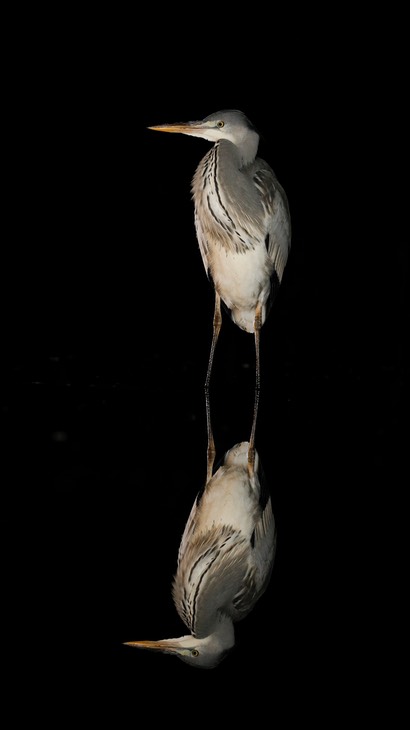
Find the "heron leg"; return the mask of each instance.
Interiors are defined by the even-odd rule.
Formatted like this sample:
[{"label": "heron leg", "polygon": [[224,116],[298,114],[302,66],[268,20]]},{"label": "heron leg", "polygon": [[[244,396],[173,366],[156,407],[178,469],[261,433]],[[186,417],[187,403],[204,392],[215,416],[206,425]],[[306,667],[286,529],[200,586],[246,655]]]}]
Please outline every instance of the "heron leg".
[{"label": "heron leg", "polygon": [[221,311],[221,302],[219,294],[215,290],[215,304],[213,322],[213,333],[207,372],[205,383],[205,390],[209,389],[209,386],[212,368],[215,350],[221,327],[222,320]]},{"label": "heron leg", "polygon": [[211,422],[210,408],[209,395],[209,389],[206,389],[205,393],[206,403],[207,434],[207,472],[206,483],[208,483],[212,476],[215,457],[215,446]]},{"label": "heron leg", "polygon": [[215,292],[215,303],[213,323],[213,333],[205,385],[206,413],[207,425],[207,484],[212,476],[213,468],[215,457],[215,446],[211,422],[210,407],[209,386],[215,349],[220,332],[222,319],[221,316],[221,304],[219,295]]},{"label": "heron leg", "polygon": [[251,479],[254,475],[255,451],[255,440],[256,426],[258,413],[260,392],[260,332],[262,324],[262,310],[259,304],[256,310],[254,325],[255,339],[255,353],[256,363],[255,367],[256,373],[255,387],[253,419],[248,451],[248,472]]}]

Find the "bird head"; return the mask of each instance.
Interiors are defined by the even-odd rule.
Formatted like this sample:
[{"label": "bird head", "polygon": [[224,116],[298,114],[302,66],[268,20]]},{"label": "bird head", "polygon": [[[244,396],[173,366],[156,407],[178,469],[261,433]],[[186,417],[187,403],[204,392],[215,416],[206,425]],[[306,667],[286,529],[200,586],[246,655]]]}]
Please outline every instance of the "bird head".
[{"label": "bird head", "polygon": [[222,646],[216,636],[210,636],[200,639],[191,635],[187,635],[178,638],[158,640],[159,641],[143,641],[125,642],[125,645],[138,648],[152,650],[174,655],[189,665],[199,668],[214,668],[220,663],[233,647]]},{"label": "bird head", "polygon": [[227,140],[236,146],[240,151],[245,164],[254,160],[257,150],[259,142],[259,134],[244,113],[238,110],[226,110],[213,113],[202,120],[157,125],[148,127],[151,130],[174,133],[179,133],[202,138],[215,143],[221,140]]}]

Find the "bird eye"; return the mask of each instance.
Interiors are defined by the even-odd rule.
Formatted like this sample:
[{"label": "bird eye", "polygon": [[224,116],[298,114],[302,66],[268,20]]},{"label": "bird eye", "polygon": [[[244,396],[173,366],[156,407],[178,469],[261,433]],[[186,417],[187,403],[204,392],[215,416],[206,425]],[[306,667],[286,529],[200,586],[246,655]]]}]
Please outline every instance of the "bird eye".
[{"label": "bird eye", "polygon": [[219,128],[223,128],[225,123],[223,122],[225,121],[220,120],[222,121],[219,121],[218,120],[217,125]]},{"label": "bird eye", "polygon": [[191,652],[191,656],[194,657],[200,656],[199,655],[199,651],[197,649],[193,649]]}]

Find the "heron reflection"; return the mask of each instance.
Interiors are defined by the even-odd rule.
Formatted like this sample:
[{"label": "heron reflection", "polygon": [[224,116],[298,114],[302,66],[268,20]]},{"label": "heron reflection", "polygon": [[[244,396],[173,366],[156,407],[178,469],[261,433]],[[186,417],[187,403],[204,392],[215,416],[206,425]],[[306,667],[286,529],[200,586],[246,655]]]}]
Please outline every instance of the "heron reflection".
[{"label": "heron reflection", "polygon": [[267,588],[273,567],[276,547],[276,530],[271,498],[258,454],[255,449],[255,466],[251,476],[248,467],[249,441],[237,443],[225,453],[221,465],[212,473],[213,436],[208,420],[208,454],[207,477],[203,490],[196,496],[183,533],[178,554],[177,567],[172,586],[172,594],[176,610],[190,633],[179,637],[152,641],[132,641],[124,643],[130,646],[173,654],[190,665],[202,668],[215,668],[235,645],[234,624],[248,615]]}]

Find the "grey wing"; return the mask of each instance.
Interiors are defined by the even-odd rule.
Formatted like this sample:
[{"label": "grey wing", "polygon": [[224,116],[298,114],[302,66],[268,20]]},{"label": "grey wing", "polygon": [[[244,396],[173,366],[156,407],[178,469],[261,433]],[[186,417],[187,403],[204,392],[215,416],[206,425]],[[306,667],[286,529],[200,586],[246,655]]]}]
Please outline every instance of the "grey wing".
[{"label": "grey wing", "polygon": [[267,250],[280,283],[282,279],[289,254],[291,243],[291,221],[288,200],[285,191],[278,181],[273,171],[267,163],[260,159],[255,162],[253,177],[254,183],[259,193],[260,199],[264,213]]},{"label": "grey wing", "polygon": [[254,562],[257,567],[259,595],[264,591],[270,578],[276,551],[276,526],[272,506],[271,498],[269,498],[258,522],[255,527],[253,550]]},{"label": "grey wing", "polygon": [[265,508],[261,515],[260,519],[255,528],[253,538],[252,555],[252,559],[247,572],[240,589],[235,596],[233,603],[237,614],[234,620],[239,620],[245,617],[253,608],[256,603],[265,591],[268,585],[272,572],[276,550],[276,528],[270,498],[269,498]]}]

